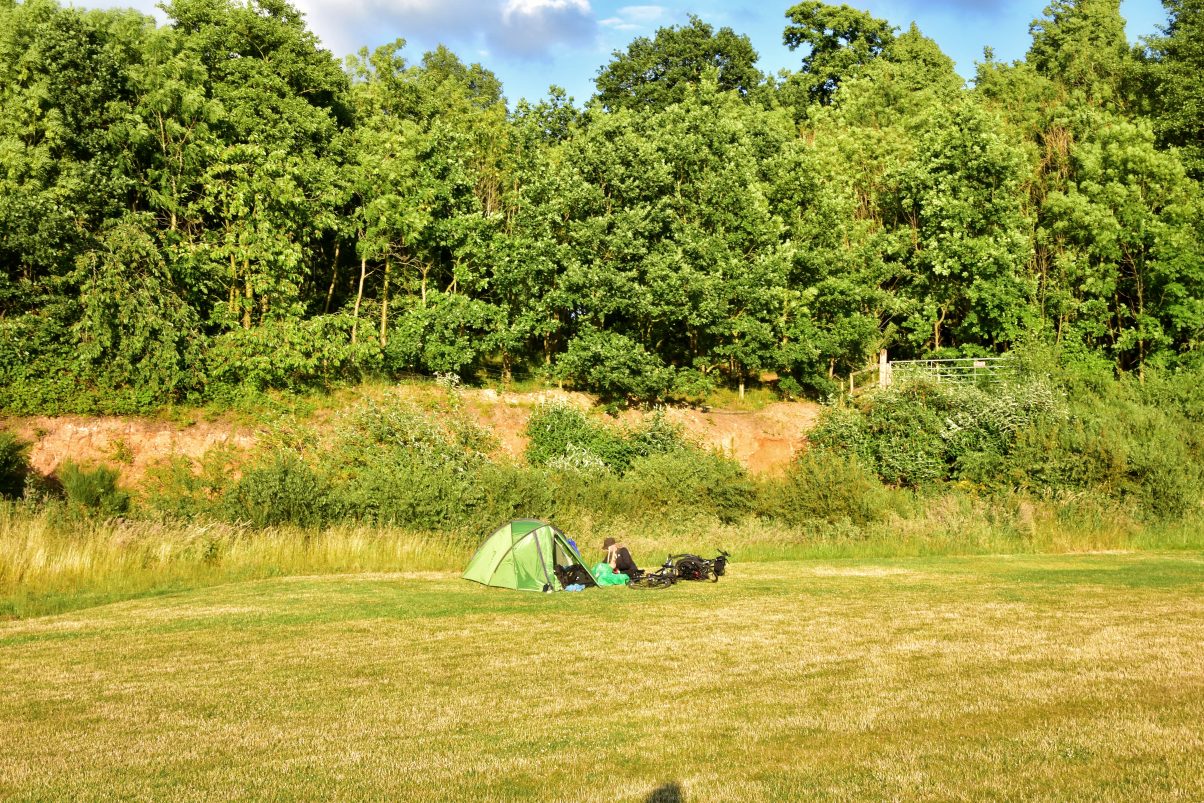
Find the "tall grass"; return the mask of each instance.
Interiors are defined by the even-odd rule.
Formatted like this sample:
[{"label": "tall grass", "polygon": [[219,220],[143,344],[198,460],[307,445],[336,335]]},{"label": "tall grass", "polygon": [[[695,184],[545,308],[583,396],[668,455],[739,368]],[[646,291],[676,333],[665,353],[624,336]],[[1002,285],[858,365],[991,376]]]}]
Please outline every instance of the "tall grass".
[{"label": "tall grass", "polygon": [[[468,535],[380,526],[336,525],[318,530],[285,526],[257,528],[213,521],[173,522],[88,520],[55,507],[35,511],[22,505],[0,505],[0,618],[26,618],[137,597],[236,581],[286,575],[377,572],[456,572],[462,569],[486,531]],[[712,514],[598,517],[585,513],[569,514],[556,522],[576,540],[587,563],[600,559],[602,539],[609,536],[624,541],[641,564],[652,569],[669,553],[731,551],[737,563],[747,561],[1078,552],[1133,549],[1204,549],[1204,521],[1197,517],[1164,524],[1139,524],[1114,505],[1084,496],[1037,502],[1020,496],[1005,498],[947,494],[934,498],[912,497],[909,510],[889,509],[882,520],[858,525],[847,520],[790,525],[753,517],[729,524]]]},{"label": "tall grass", "polygon": [[218,522],[173,523],[97,521],[68,516],[57,510],[30,513],[17,506],[0,506],[0,618],[42,615],[140,596],[233,581],[283,575],[355,572],[446,571],[462,566],[473,546],[465,540],[392,528],[334,526],[317,532],[288,527],[254,529]]}]

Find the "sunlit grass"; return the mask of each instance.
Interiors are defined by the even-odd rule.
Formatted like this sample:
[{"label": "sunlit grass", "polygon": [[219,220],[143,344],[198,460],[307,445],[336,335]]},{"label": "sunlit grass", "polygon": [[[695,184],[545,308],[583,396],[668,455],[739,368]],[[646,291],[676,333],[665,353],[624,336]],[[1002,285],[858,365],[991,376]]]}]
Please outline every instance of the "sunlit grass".
[{"label": "sunlit grass", "polygon": [[809,800],[1199,800],[1204,789],[1204,554],[985,557],[737,563],[723,581],[655,591],[593,590],[579,594],[537,595],[486,589],[446,575],[378,574],[269,579],[231,584],[0,626],[0,745],[0,798],[543,800]]},{"label": "sunlit grass", "polygon": [[169,592],[244,579],[299,574],[410,570],[447,570],[461,564],[471,549],[469,541],[444,534],[416,533],[399,529],[335,526],[319,532],[288,528],[259,530],[213,522],[159,524],[152,522],[101,522],[44,515],[30,516],[0,505],[0,617],[41,615],[115,601],[145,594]]},{"label": "sunlit grass", "polygon": [[[490,527],[446,533],[346,524],[317,530],[283,527],[260,530],[219,522],[98,521],[69,515],[60,507],[34,513],[20,505],[0,505],[0,618],[20,618],[50,614],[152,594],[160,594],[242,580],[293,575],[359,572],[460,571]],[[1142,526],[1106,510],[1074,508],[1070,513],[1057,506],[1020,502],[1020,512],[1010,510],[1007,503],[952,496],[916,501],[916,508],[871,525],[813,523],[803,527],[788,527],[755,519],[729,525],[710,517],[638,516],[599,521],[584,513],[555,521],[578,544],[588,564],[600,559],[602,539],[613,536],[627,544],[641,566],[656,567],[669,553],[729,551],[740,561],[1084,552],[1142,549],[1204,549],[1204,526],[1197,520]]]}]

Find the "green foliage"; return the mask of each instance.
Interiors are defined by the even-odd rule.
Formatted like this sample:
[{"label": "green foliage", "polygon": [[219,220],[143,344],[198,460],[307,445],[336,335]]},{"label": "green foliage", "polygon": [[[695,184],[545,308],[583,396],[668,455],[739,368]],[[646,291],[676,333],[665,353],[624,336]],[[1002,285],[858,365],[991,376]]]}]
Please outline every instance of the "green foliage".
[{"label": "green foliage", "polygon": [[211,449],[204,456],[197,471],[189,458],[178,456],[148,470],[142,491],[142,500],[150,511],[167,519],[190,520],[221,515],[222,494],[238,480],[231,477],[235,470],[231,454],[221,449]]},{"label": "green foliage", "polygon": [[1185,168],[1197,181],[1204,180],[1204,144],[1199,133],[1204,123],[1204,88],[1198,78],[1204,70],[1204,5],[1198,0],[1163,0],[1169,16],[1162,36],[1154,37],[1150,43],[1153,53],[1148,69],[1151,74],[1155,128],[1162,144],[1177,147]]},{"label": "green foliage", "polygon": [[450,431],[435,426],[427,416],[391,398],[350,412],[337,425],[332,442],[323,446],[317,460],[325,477],[329,478],[332,503],[340,516],[366,522],[437,528],[462,526],[482,504],[484,491],[478,482],[478,473],[487,461],[477,447],[483,445],[478,437],[453,424]]},{"label": "green foliage", "polygon": [[692,448],[675,448],[635,459],[623,479],[623,485],[629,500],[629,510],[648,511],[674,511],[674,515],[686,515],[691,512],[709,514],[726,523],[740,521],[753,512],[755,504],[755,486],[739,463],[721,455]]},{"label": "green foliage", "polygon": [[310,465],[293,453],[283,450],[269,455],[265,464],[248,468],[226,493],[222,501],[222,513],[231,520],[249,523],[255,527],[289,524],[305,527],[317,527],[327,520],[329,507],[328,492],[325,484]]},{"label": "green foliage", "polygon": [[553,401],[539,406],[530,416],[526,429],[528,441],[526,457],[529,464],[589,473],[599,470],[625,473],[635,459],[673,452],[686,447],[681,428],[667,420],[662,411],[656,411],[637,426],[622,428],[590,420],[584,411],[568,403]]},{"label": "green foliage", "polygon": [[1095,492],[1129,506],[1134,513],[1169,520],[1197,514],[1204,499],[1204,441],[1194,417],[1201,415],[1197,375],[1170,372],[1151,376],[1148,386],[1129,380],[1103,380],[1086,386],[1072,373],[1056,375],[1066,380],[1063,391],[1046,380],[1021,380],[983,388],[953,384],[935,385],[913,382],[871,395],[860,408],[830,408],[810,437],[818,453],[854,456],[887,483],[914,487],[939,481],[965,481],[993,491],[1018,491],[1036,496]]},{"label": "green foliage", "polygon": [[1081,94],[1089,103],[1117,103],[1129,56],[1129,49],[1125,34],[1125,20],[1120,16],[1120,0],[1054,0],[1045,10],[1045,17],[1034,21],[1029,28],[1033,41],[1026,60],[1040,73],[1049,76],[1072,91]]},{"label": "green foliage", "polygon": [[540,405],[531,415],[526,426],[527,443],[526,458],[531,465],[547,465],[556,460],[585,465],[598,461],[609,470],[624,471],[632,459],[634,450],[619,430],[590,420],[582,409],[564,402],[551,402]]},{"label": "green foliage", "polygon": [[611,111],[626,108],[635,110],[662,109],[685,99],[687,84],[698,83],[708,70],[714,70],[718,86],[725,91],[733,91],[748,97],[763,79],[755,65],[758,55],[747,38],[726,27],[716,31],[696,15],[690,14],[689,25],[658,29],[653,39],[638,37],[629,44],[626,51],[613,51],[611,62],[600,69],[595,81],[600,102]]},{"label": "green foliage", "polygon": [[809,450],[802,453],[783,479],[767,483],[762,490],[762,505],[768,516],[797,527],[819,520],[834,524],[843,522],[859,525],[866,525],[883,519],[892,506],[891,494],[871,471],[865,468],[856,455],[824,450]]},{"label": "green foliage", "polygon": [[648,353],[642,345],[620,334],[587,330],[572,339],[566,351],[557,362],[557,373],[583,390],[596,392],[605,400],[654,400],[664,396],[672,380],[672,371],[664,366],[656,356]]},{"label": "green foliage", "polygon": [[371,365],[378,352],[372,343],[356,345],[349,342],[348,334],[353,322],[345,315],[329,315],[298,321],[277,321],[250,329],[234,329],[212,339],[205,357],[208,376],[213,384],[207,394],[212,397],[272,389],[298,390],[315,385],[328,388],[337,381],[358,376],[360,371]]},{"label": "green foliage", "polygon": [[1016,448],[1005,468],[1009,481],[1025,490],[1099,491],[1155,518],[1177,519],[1200,511],[1204,479],[1204,438],[1183,411],[1157,403],[1165,389],[1159,388],[1152,397],[1144,388],[1118,381],[1103,395],[1092,395],[1073,401],[1066,419],[1044,427],[1030,427],[1018,433]]},{"label": "green foliage", "polygon": [[[441,46],[419,56],[397,40],[339,63],[322,47],[297,8],[277,0],[172,0],[163,24],[132,11],[87,10],[40,0],[0,6],[0,409],[12,413],[135,413],[181,402],[244,405],[265,389],[327,389],[345,380],[420,372],[475,376],[482,366],[569,382],[615,406],[673,398],[693,401],[776,374],[784,393],[828,398],[882,346],[897,356],[1003,353],[1035,333],[1076,351],[1093,377],[1101,359],[1123,373],[1194,364],[1204,341],[1204,205],[1199,186],[1200,2],[1172,0],[1165,33],[1130,51],[1116,0],[1056,0],[1032,26],[1033,43],[1023,63],[1003,64],[988,54],[970,91],[937,45],[914,26],[903,32],[859,9],[809,0],[787,8],[783,41],[801,54],[800,71],[764,81],[747,37],[696,18],[633,41],[598,72],[596,98],[582,110],[560,88],[509,113],[498,77]],[[920,482],[934,473],[925,460],[892,472],[897,481]]]},{"label": "green foliage", "polygon": [[931,384],[920,381],[906,381],[871,396],[860,410],[840,407],[829,409],[810,438],[819,449],[853,454],[887,483],[915,487],[942,480],[963,479],[989,483],[1000,464],[1010,453],[1018,433],[1028,427],[1065,418],[1065,405],[1053,388],[1041,381],[1011,383],[983,388],[955,383]]},{"label": "green foliage", "polygon": [[807,48],[799,75],[794,79],[800,82],[811,102],[828,103],[843,79],[856,76],[861,69],[893,42],[893,26],[862,11],[846,5],[828,5],[816,0],[808,0],[791,7],[785,13],[790,23],[784,31],[783,42],[789,49]]},{"label": "green foliage", "polygon": [[0,430],[0,498],[17,499],[23,495],[27,478],[31,470],[28,451],[30,444],[11,433]]},{"label": "green foliage", "polygon": [[57,469],[56,475],[64,490],[69,507],[86,514],[93,514],[106,517],[122,515],[130,509],[130,494],[118,486],[119,471],[106,466],[98,466],[92,469],[86,469],[68,460]]}]

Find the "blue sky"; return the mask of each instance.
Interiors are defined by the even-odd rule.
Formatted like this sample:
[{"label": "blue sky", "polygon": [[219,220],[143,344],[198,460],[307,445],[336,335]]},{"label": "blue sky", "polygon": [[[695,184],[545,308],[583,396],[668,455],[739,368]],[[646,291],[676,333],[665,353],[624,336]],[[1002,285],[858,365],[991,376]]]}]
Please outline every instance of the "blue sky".
[{"label": "blue sky", "polygon": [[[408,42],[406,53],[412,61],[437,44],[443,42],[467,62],[479,62],[499,76],[511,103],[522,97],[535,100],[544,96],[550,83],[562,86],[581,103],[593,93],[593,80],[599,68],[637,36],[651,36],[658,27],[684,24],[692,12],[717,28],[726,26],[749,36],[760,56],[759,67],[766,72],[797,67],[800,57],[780,44],[787,10],[793,2],[768,3],[669,0],[624,2],[605,0],[293,0],[325,45],[340,57],[365,45],[373,47],[403,36]],[[985,45],[993,48],[998,59],[1007,60],[1022,58],[1029,44],[1028,24],[1040,15],[1048,0],[854,0],[851,4],[904,29],[913,21],[954,60],[961,75],[971,77]],[[1121,0],[1130,41],[1152,33],[1166,20],[1160,0]],[[163,18],[151,0],[85,0],[81,5],[138,7]]]}]

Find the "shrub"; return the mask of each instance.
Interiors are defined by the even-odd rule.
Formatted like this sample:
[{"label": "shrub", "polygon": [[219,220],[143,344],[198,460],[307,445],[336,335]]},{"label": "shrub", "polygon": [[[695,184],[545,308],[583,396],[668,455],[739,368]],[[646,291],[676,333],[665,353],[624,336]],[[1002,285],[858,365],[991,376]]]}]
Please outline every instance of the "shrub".
[{"label": "shrub", "polygon": [[713,514],[726,523],[737,521],[754,511],[755,486],[739,463],[716,453],[692,448],[678,448],[671,451],[660,452],[636,459],[622,481],[629,498],[629,513],[656,511],[670,515],[682,508]]},{"label": "shrub", "polygon": [[129,511],[130,495],[118,487],[119,471],[105,466],[99,466],[90,470],[83,468],[68,460],[62,464],[56,473],[66,495],[69,507],[88,513],[95,513],[107,516],[121,515]]},{"label": "shrub", "polygon": [[210,449],[203,458],[199,473],[195,471],[191,462],[187,457],[178,456],[147,471],[144,487],[144,500],[150,510],[166,518],[187,519],[218,513],[223,493],[229,484],[234,455],[225,449]]},{"label": "shrub", "polygon": [[1091,490],[1103,493],[1158,518],[1177,518],[1199,509],[1204,478],[1204,435],[1177,410],[1150,402],[1145,389],[1116,382],[1105,396],[1084,398],[1071,405],[1069,416],[1063,421],[1034,425],[1020,432],[1009,459],[1006,476],[1018,487],[1058,490]]},{"label": "shrub", "polygon": [[881,520],[891,505],[890,493],[855,455],[811,450],[802,453],[783,479],[766,484],[761,504],[769,515],[789,525],[802,525],[810,522],[823,521],[835,524],[845,522],[862,525]]},{"label": "shrub", "polygon": [[597,393],[605,400],[653,400],[663,398],[673,382],[673,370],[663,364],[659,357],[649,352],[639,343],[621,334],[591,329],[586,329],[574,337],[556,363],[558,374],[579,388]]},{"label": "shrub", "polygon": [[477,478],[489,461],[479,449],[486,444],[478,432],[464,430],[453,420],[450,433],[432,424],[429,418],[399,400],[391,398],[379,403],[373,402],[339,421],[332,441],[319,458],[330,481],[333,503],[340,516],[364,521],[427,527],[456,527],[470,520],[474,511],[483,504],[484,494]]},{"label": "shrub", "polygon": [[1065,417],[1065,403],[1048,382],[1033,380],[1002,384],[986,389],[953,383],[941,384],[912,380],[868,397],[859,409],[838,406],[826,412],[810,439],[818,448],[852,453],[887,483],[914,487],[940,480],[965,479],[991,484],[995,482],[1020,431],[1041,422],[1055,422]]},{"label": "shrub", "polygon": [[556,401],[540,405],[529,418],[526,429],[528,440],[526,458],[530,464],[538,466],[546,465],[573,452],[580,461],[583,453],[588,453],[610,468],[621,472],[628,466],[633,456],[633,451],[620,432],[590,420],[582,410],[564,402]]},{"label": "shrub", "polygon": [[449,462],[441,462],[428,455],[397,449],[368,456],[357,465],[344,467],[333,490],[335,505],[343,517],[380,524],[391,524],[432,529],[458,527],[471,520],[474,512],[482,506],[484,495],[477,481],[477,472]]},{"label": "shrub", "polygon": [[526,430],[528,441],[526,456],[529,464],[577,471],[602,467],[623,474],[636,458],[675,451],[685,445],[681,427],[669,421],[659,409],[639,424],[629,429],[612,428],[590,420],[582,410],[564,402],[551,402],[539,406],[529,419]]},{"label": "shrub", "polygon": [[704,402],[709,395],[714,392],[718,385],[714,376],[692,368],[685,368],[676,370],[673,380],[672,394],[675,398],[689,403],[698,404]]},{"label": "shrub", "polygon": [[11,498],[18,498],[22,496],[30,469],[28,450],[30,444],[7,432],[0,431],[0,497]]},{"label": "shrub", "polygon": [[282,524],[292,524],[305,527],[318,526],[326,521],[329,504],[327,486],[313,469],[298,456],[285,450],[270,455],[268,464],[248,469],[226,494],[223,500],[223,510],[230,519],[247,522],[257,527],[263,527]]},{"label": "shrub", "polygon": [[206,356],[205,373],[211,383],[205,394],[212,398],[236,397],[250,390],[273,388],[298,389],[309,386],[329,386],[337,380],[356,377],[367,367],[379,364],[379,349],[372,337],[365,337],[356,345],[351,345],[349,335],[353,320],[347,315],[323,315],[303,320],[271,320],[251,329],[235,328],[211,339]]}]

